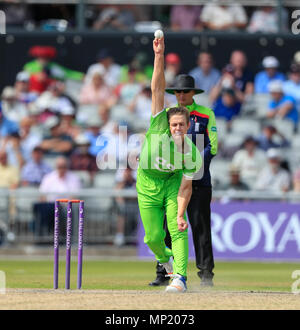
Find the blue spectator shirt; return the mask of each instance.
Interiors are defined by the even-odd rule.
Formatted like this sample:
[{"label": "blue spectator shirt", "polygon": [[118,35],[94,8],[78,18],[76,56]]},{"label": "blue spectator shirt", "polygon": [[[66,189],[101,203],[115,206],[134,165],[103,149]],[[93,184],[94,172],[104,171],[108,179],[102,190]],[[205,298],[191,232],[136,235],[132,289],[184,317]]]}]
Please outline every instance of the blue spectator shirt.
[{"label": "blue spectator shirt", "polygon": [[204,75],[202,69],[198,67],[197,67],[193,69],[188,73],[195,79],[195,87],[201,89],[202,89],[207,93],[216,85],[220,78],[220,72],[216,69],[213,68],[209,74],[208,75]]},{"label": "blue spectator shirt", "polygon": [[21,174],[21,179],[22,181],[26,181],[33,185],[37,185],[41,183],[43,177],[47,174],[51,172],[53,170],[44,162],[42,162],[38,164],[33,161],[28,161],[30,162],[26,163],[22,169]]},{"label": "blue spectator shirt", "polygon": [[273,101],[275,100],[270,101],[269,106],[269,111],[272,111],[279,106],[283,105],[284,103],[289,102],[293,104],[293,107],[285,117],[291,120],[296,124],[298,121],[298,114],[296,106],[296,102],[294,98],[290,96],[286,95],[285,95],[277,102]]},{"label": "blue spectator shirt", "polygon": [[296,101],[297,107],[299,111],[300,109],[300,84],[296,84],[295,82],[291,80],[288,80],[283,83],[283,88],[284,94],[292,96]]},{"label": "blue spectator shirt", "polygon": [[271,78],[267,75],[266,71],[262,71],[258,73],[257,73],[254,80],[254,92],[257,93],[269,93],[268,86],[269,83],[273,80],[277,80],[284,81],[285,79],[285,77],[283,73],[278,72]]},{"label": "blue spectator shirt", "polygon": [[108,143],[107,139],[104,139],[100,134],[96,136],[91,132],[86,132],[85,134],[88,139],[90,142],[89,153],[94,156],[97,157],[98,153],[100,153],[107,147]]},{"label": "blue spectator shirt", "polygon": [[[0,113],[0,135],[3,137],[5,137],[13,133],[17,133],[19,131],[19,127],[17,123],[13,121],[9,120],[4,117]],[[1,117],[1,115],[2,116],[2,120]]]},{"label": "blue spectator shirt", "polygon": [[223,102],[222,97],[221,95],[216,101],[214,105],[213,106],[214,112],[216,117],[220,117],[224,118],[228,121],[229,121],[240,112],[241,106],[242,105],[238,102],[236,102],[234,106],[230,107],[226,106]]}]

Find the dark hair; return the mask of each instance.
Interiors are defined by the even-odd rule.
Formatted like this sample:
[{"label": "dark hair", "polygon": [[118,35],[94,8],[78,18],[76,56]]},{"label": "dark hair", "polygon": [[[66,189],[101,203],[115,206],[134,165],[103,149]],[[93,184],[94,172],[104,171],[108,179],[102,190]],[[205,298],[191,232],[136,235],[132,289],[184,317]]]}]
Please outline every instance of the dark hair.
[{"label": "dark hair", "polygon": [[184,106],[181,106],[177,107],[173,107],[168,110],[167,113],[168,123],[173,115],[181,115],[185,116],[187,124],[189,123],[190,114],[187,108],[183,107]]}]

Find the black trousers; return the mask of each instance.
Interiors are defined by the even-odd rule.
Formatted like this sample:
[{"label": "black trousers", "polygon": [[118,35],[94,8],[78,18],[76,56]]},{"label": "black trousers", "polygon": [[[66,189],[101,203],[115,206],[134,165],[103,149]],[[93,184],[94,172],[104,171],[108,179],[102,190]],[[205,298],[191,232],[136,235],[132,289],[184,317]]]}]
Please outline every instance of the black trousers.
[{"label": "black trousers", "polygon": [[191,227],[193,238],[196,260],[196,267],[200,270],[199,274],[200,278],[205,270],[205,276],[213,277],[214,260],[212,247],[211,232],[211,211],[210,207],[212,195],[212,187],[205,187],[193,186],[193,192],[187,210],[189,220]]}]

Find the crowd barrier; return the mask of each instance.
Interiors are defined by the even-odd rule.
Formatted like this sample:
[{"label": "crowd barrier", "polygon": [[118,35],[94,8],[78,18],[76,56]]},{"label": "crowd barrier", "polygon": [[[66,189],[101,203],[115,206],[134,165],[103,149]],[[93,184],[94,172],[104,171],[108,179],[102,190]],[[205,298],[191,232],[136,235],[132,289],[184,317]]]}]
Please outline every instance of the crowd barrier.
[{"label": "crowd barrier", "polygon": [[[293,259],[300,255],[300,194],[291,193],[277,194],[253,191],[249,192],[214,191],[212,207],[212,237],[216,257],[233,259],[240,258],[254,258],[277,259],[286,258]],[[72,197],[83,199],[85,203],[85,213],[84,244],[112,244],[116,233],[118,218],[121,213],[125,218],[125,242],[131,244],[138,244],[138,252],[140,256],[146,257],[151,255],[143,242],[143,234],[139,215],[135,189],[128,189],[122,190],[89,188],[73,194]],[[54,203],[41,202],[41,196],[37,188],[21,188],[14,190],[0,190],[0,245],[35,244],[53,244]],[[121,212],[115,197],[122,197],[128,201],[125,205],[126,211]],[[62,219],[61,231],[61,243],[65,242],[65,230],[64,219]],[[76,233],[78,222],[76,217],[73,222],[74,229],[72,233]],[[190,255],[193,256],[192,238],[190,236]],[[58,199],[67,197],[65,196],[57,194]],[[77,214],[76,209],[73,216]]]}]

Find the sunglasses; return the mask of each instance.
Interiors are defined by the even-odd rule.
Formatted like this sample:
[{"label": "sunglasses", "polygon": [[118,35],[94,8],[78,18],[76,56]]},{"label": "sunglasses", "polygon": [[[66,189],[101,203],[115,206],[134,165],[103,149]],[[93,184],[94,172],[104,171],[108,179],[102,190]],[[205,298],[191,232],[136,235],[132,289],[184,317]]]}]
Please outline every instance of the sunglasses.
[{"label": "sunglasses", "polygon": [[190,92],[192,91],[190,90],[177,90],[173,92],[178,93],[184,92],[182,93],[186,94]]}]

